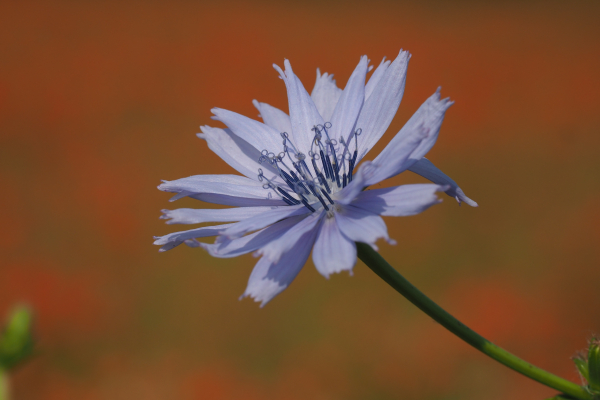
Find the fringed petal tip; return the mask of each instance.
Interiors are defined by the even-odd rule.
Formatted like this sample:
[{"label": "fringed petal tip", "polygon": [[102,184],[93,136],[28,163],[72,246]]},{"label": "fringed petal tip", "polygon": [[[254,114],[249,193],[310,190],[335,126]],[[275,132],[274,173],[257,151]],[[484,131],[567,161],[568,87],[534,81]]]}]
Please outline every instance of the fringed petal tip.
[{"label": "fringed petal tip", "polygon": [[259,114],[257,116],[260,118],[262,118],[262,116],[260,112],[261,106],[260,102],[257,101],[259,100],[254,99],[253,98],[252,103],[254,106],[259,112]]},{"label": "fringed petal tip", "polygon": [[[397,245],[397,241],[391,238],[387,237],[382,237],[379,239],[383,239],[388,245],[395,246]],[[379,248],[375,241],[371,243],[366,243],[376,251],[379,251]]]},{"label": "fringed petal tip", "polygon": [[273,65],[272,65],[274,69],[278,72],[279,76],[280,79],[284,79],[286,76],[282,69],[278,65],[274,63]]},{"label": "fringed petal tip", "polygon": [[441,91],[442,87],[438,86],[435,93],[431,96],[433,99],[441,103],[442,106],[445,106],[446,109],[450,107],[450,106],[454,104],[454,100],[450,100],[450,97],[448,97],[441,99]]},{"label": "fringed petal tip", "polygon": [[163,191],[169,191],[164,188],[168,185],[169,181],[165,180],[161,180],[161,185],[160,183],[157,187],[158,190]]},{"label": "fringed petal tip", "polygon": [[244,293],[238,299],[238,301],[241,301],[246,298],[249,297],[256,303],[260,303],[259,308],[263,308],[268,302],[268,299],[267,301],[261,300],[258,298],[250,294]]},{"label": "fringed petal tip", "polygon": [[194,248],[200,246],[200,242],[194,239],[190,239],[182,241],[177,241],[169,242],[161,247],[158,252],[165,252],[171,250],[176,247],[183,243],[190,247]]},{"label": "fringed petal tip", "polygon": [[[165,244],[161,247],[160,247],[158,251],[162,253],[171,250],[176,247],[183,243],[192,248],[198,247],[202,244],[195,239],[188,239],[186,240],[178,240],[170,241]],[[160,243],[156,243],[160,241],[161,240],[158,240],[153,243],[156,244],[162,244]]]},{"label": "fringed petal tip", "polygon": [[460,206],[462,202],[463,202],[472,207],[478,207],[478,203],[466,196],[460,187],[457,187],[455,191],[457,193],[456,194],[455,198]]},{"label": "fringed petal tip", "polygon": [[196,134],[197,137],[201,139],[206,140],[206,135],[208,130],[212,129],[213,128],[207,125],[202,125],[198,128],[202,131],[201,132]]},{"label": "fringed petal tip", "polygon": [[331,276],[337,274],[341,274],[345,272],[347,272],[350,277],[354,276],[353,271],[353,270],[354,265],[351,269],[346,269],[337,271],[333,271],[326,274],[321,272],[321,274],[325,279],[329,280]]},{"label": "fringed petal tip", "polygon": [[317,81],[321,80],[325,80],[329,82],[328,83],[335,85],[336,85],[336,81],[334,78],[334,74],[326,72],[325,72],[321,74],[319,68],[317,68]]},{"label": "fringed petal tip", "polygon": [[239,300],[249,297],[256,302],[260,304],[260,308],[262,308],[271,300],[278,294],[282,292],[288,285],[281,285],[273,279],[266,278],[252,284],[249,283],[249,285],[246,290],[239,298]]},{"label": "fringed petal tip", "polygon": [[[408,62],[412,56],[410,52],[406,50],[400,49],[399,53],[398,54],[397,58],[400,57],[405,57],[407,60]],[[384,59],[385,61],[385,56]]]},{"label": "fringed petal tip", "polygon": [[[167,251],[172,250],[176,247],[183,243],[190,247],[196,247],[200,246],[200,242],[199,242],[195,239],[188,239],[186,240],[178,240],[168,241],[159,249],[158,250],[159,253],[163,253]],[[159,245],[165,243],[165,241],[159,239],[154,242],[154,244]]]},{"label": "fringed petal tip", "polygon": [[284,64],[286,75],[287,77],[288,75],[287,73],[288,71],[293,74],[293,69],[292,69],[290,61],[286,58],[285,60],[284,58]]}]

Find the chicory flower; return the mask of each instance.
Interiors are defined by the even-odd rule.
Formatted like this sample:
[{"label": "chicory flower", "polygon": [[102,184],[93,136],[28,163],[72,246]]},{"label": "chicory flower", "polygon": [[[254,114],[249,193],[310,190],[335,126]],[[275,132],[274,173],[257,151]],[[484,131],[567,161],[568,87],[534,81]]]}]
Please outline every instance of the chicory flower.
[{"label": "chicory flower", "polygon": [[[367,73],[371,70],[367,56],[361,57],[344,90],[338,89],[332,75],[317,73],[316,83],[310,96],[293,71],[288,59],[284,61],[285,71],[274,65],[287,87],[289,114],[267,104],[254,101],[263,123],[221,108],[213,108],[214,119],[226,125],[225,129],[203,126],[198,136],[206,141],[210,149],[241,174],[239,175],[198,175],[162,183],[158,189],[176,194],[171,200],[187,197],[232,207],[223,209],[186,209],[164,210],[162,218],[169,224],[225,223],[169,234],[155,239],[164,252],[184,243],[192,247],[202,247],[215,257],[234,257],[251,252],[260,257],[242,297],[249,296],[264,305],[288,286],[303,267],[311,252],[316,269],[326,277],[333,273],[351,271],[357,260],[356,242],[367,243],[376,249],[376,240],[383,239],[392,243],[382,216],[407,216],[416,214],[441,201],[435,193],[441,191],[472,206],[478,205],[466,196],[457,184],[424,157],[435,143],[446,111],[453,103],[448,99],[441,99],[439,89],[429,97],[376,158],[359,164],[388,128],[401,102],[410,54],[402,50],[393,62],[383,60],[365,84]],[[364,189],[407,170],[412,171],[430,180],[432,184],[414,184],[368,190]],[[195,239],[217,235],[214,244],[200,243]]]}]

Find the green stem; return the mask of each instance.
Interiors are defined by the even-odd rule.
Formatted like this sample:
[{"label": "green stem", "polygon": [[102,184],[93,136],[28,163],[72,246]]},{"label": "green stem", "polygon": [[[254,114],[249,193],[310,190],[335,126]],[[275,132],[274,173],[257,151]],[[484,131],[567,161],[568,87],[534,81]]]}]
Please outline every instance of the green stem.
[{"label": "green stem", "polygon": [[5,370],[0,367],[0,400],[9,400],[9,389],[8,376]]},{"label": "green stem", "polygon": [[583,387],[559,377],[530,364],[492,343],[463,324],[422,293],[395,270],[392,266],[367,244],[361,243],[356,243],[359,257],[369,268],[408,300],[444,327],[464,341],[495,360],[530,378],[570,396],[583,400],[591,400],[594,398]]}]

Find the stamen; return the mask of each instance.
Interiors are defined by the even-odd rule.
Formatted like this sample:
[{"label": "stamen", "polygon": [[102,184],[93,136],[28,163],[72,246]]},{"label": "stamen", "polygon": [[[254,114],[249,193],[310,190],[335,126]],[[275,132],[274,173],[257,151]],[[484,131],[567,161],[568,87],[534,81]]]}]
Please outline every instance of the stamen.
[{"label": "stamen", "polygon": [[[339,172],[337,166],[336,168],[336,164],[333,165],[333,170],[335,173],[335,178],[338,188],[342,187],[341,186],[339,175]],[[334,163],[337,163],[337,160],[334,153]]]},{"label": "stamen", "polygon": [[[301,165],[305,168],[304,169],[308,174],[312,179],[312,175],[307,165],[304,160],[304,158],[303,157],[300,161]],[[301,152],[302,156],[304,156]]]},{"label": "stamen", "polygon": [[309,155],[311,158],[311,162],[314,170],[318,177],[320,175],[320,171],[316,163],[316,154],[311,150],[310,152],[309,150]]},{"label": "stamen", "polygon": [[350,183],[352,181],[353,171],[357,157],[357,148],[358,150],[357,138],[362,132],[362,131],[361,127],[354,132],[355,144],[355,149],[353,153],[352,159],[350,160],[349,167],[349,174],[348,178]]},{"label": "stamen", "polygon": [[327,192],[321,189],[321,193],[323,193],[323,195],[327,198],[330,203],[331,204],[332,204],[333,206],[334,202],[328,194]]},{"label": "stamen", "polygon": [[293,186],[292,182],[295,180],[292,177],[283,170],[280,170],[281,175],[283,175],[282,177],[286,182],[288,185],[288,186],[292,187]]},{"label": "stamen", "polygon": [[315,195],[321,203],[327,212],[328,210],[329,212],[329,208],[321,196],[315,193]]},{"label": "stamen", "polygon": [[[336,192],[345,187],[352,181],[354,168],[357,160],[358,137],[362,131],[358,128],[354,133],[355,148],[352,153],[350,149],[351,136],[346,140],[343,136],[337,140],[330,137],[328,131],[332,126],[329,121],[322,125],[313,126],[314,136],[308,154],[311,160],[312,171],[308,166],[305,154],[299,151],[285,131],[280,134],[283,140],[283,151],[278,154],[263,149],[258,161],[262,164],[268,162],[272,167],[271,171],[275,172],[275,176],[279,175],[282,181],[271,181],[264,174],[263,170],[259,168],[259,181],[266,181],[263,187],[274,191],[267,194],[271,198],[273,192],[288,205],[304,205],[311,213],[316,211],[314,204],[320,202],[328,216],[336,206],[332,197]],[[292,164],[286,164],[285,159],[286,155]]]},{"label": "stamen", "polygon": [[315,197],[318,197],[318,195],[314,188],[314,184],[310,183],[312,182],[307,182],[307,185],[311,192]]},{"label": "stamen", "polygon": [[329,156],[327,156],[325,157],[327,164],[327,166],[329,170],[329,179],[333,180],[335,179],[335,175],[334,174],[332,165]]},{"label": "stamen", "polygon": [[320,173],[318,178],[321,185],[325,186],[327,193],[331,193],[331,190],[325,178],[322,174],[321,175]]},{"label": "stamen", "polygon": [[332,141],[330,141],[329,144],[330,150],[333,157],[333,159],[332,166],[334,167],[333,170],[337,177],[339,170],[339,165],[335,151],[333,147]]},{"label": "stamen", "polygon": [[[329,179],[331,176],[329,171],[329,167],[327,163],[326,162],[326,158],[322,150],[320,150],[320,154],[322,162],[326,177]],[[328,159],[327,160],[328,162]]]},{"label": "stamen", "polygon": [[295,205],[300,204],[300,202],[289,195],[286,191],[279,187],[277,187],[277,190],[284,196],[284,200],[287,199]]},{"label": "stamen", "polygon": [[302,199],[302,202],[306,208],[307,207],[310,211],[314,212],[316,211],[313,207],[309,205],[307,201],[304,199]]},{"label": "stamen", "polygon": [[298,152],[292,141],[289,138],[289,134],[286,132],[279,133],[283,139],[283,144],[285,149],[286,143],[287,142],[289,142],[291,145],[294,152],[294,153],[298,153]]}]

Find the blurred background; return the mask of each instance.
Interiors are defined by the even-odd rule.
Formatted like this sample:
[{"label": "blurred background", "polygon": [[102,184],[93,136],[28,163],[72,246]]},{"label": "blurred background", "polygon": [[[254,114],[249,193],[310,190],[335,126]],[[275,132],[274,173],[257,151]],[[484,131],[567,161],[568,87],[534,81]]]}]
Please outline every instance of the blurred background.
[{"label": "blurred background", "polygon": [[[342,88],[363,53],[377,66],[384,55],[394,59],[401,47],[412,53],[403,103],[387,134],[367,159],[372,158],[429,95],[442,85],[442,95],[455,99],[429,158],[456,181],[481,207],[459,206],[450,198],[418,216],[385,220],[397,246],[381,245],[381,253],[407,278],[458,318],[500,346],[549,371],[580,382],[570,358],[600,326],[600,157],[600,4],[596,2],[441,2],[243,1],[83,1],[0,3],[0,168],[2,223],[0,230],[0,317],[18,303],[29,304],[36,312],[37,357],[11,374],[14,399],[292,399],[543,399],[556,393],[486,358],[431,321],[359,262],[352,277],[342,273],[326,281],[309,262],[293,284],[263,309],[249,299],[238,301],[255,261],[250,255],[233,259],[212,259],[204,250],[181,247],[160,255],[151,238],[188,227],[163,225],[160,209],[202,206],[189,198],[169,204],[170,195],[156,190],[159,180],[233,171],[195,137],[199,125],[212,124],[210,110],[214,105],[256,118],[253,98],[287,110],[286,89],[271,65],[288,58],[309,91],[313,88],[317,67],[334,74]],[[407,172],[391,183],[424,182]]]}]

